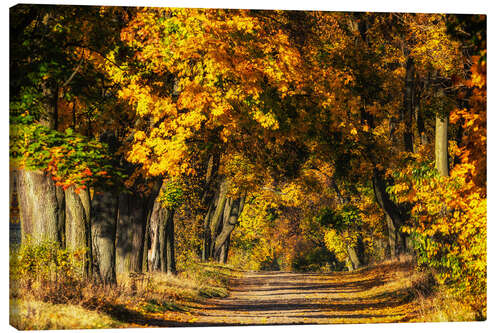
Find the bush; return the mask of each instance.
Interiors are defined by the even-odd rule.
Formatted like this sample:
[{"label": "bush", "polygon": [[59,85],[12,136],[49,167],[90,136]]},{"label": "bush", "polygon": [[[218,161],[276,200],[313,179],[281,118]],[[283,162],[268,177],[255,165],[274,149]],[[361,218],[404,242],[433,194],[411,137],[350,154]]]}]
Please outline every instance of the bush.
[{"label": "bush", "polygon": [[298,253],[293,259],[292,264],[292,268],[294,271],[307,272],[330,271],[335,269],[339,269],[334,255],[324,247],[316,247],[302,253]]},{"label": "bush", "polygon": [[440,177],[431,163],[409,167],[396,177],[396,184],[388,191],[401,203],[410,203],[412,207],[411,213],[412,219],[409,225],[403,226],[402,231],[411,234],[419,265],[430,268],[439,284],[447,286],[452,294],[477,312],[478,320],[486,317],[486,194],[484,189],[478,188],[471,180],[470,174],[474,174],[475,170],[472,165],[462,164],[455,166],[450,173],[450,177]]},{"label": "bush", "polygon": [[23,243],[19,249],[11,251],[10,264],[11,292],[13,298],[17,298],[30,294],[37,299],[54,303],[61,303],[76,298],[80,299],[83,287],[83,271],[86,249],[71,251],[62,248],[55,242],[45,241],[36,243],[29,239]]}]

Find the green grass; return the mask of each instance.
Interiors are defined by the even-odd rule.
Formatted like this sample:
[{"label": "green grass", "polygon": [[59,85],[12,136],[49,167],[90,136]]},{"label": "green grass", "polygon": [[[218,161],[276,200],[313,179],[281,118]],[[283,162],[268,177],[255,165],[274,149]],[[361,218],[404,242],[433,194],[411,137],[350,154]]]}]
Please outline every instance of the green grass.
[{"label": "green grass", "polygon": [[176,302],[168,301],[162,301],[154,299],[149,299],[142,305],[142,309],[147,312],[152,313],[163,313],[167,311],[183,312],[187,312],[189,307],[181,305],[174,303]]},{"label": "green grass", "polygon": [[198,291],[199,296],[207,298],[223,298],[229,296],[229,292],[225,288],[211,287],[203,287]]}]

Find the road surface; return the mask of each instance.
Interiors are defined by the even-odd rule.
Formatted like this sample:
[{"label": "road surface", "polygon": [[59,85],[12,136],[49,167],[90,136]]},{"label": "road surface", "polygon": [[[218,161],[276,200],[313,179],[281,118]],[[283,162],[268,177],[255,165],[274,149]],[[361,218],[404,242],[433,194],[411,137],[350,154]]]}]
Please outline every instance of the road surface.
[{"label": "road surface", "polygon": [[209,325],[220,324],[224,325],[279,324],[318,324],[384,322],[398,322],[410,320],[415,314],[415,307],[409,288],[402,288],[395,275],[382,270],[378,272],[363,271],[352,273],[320,273],[308,274],[281,272],[247,272],[240,278],[231,280],[230,297],[210,300],[192,310],[197,325]]}]

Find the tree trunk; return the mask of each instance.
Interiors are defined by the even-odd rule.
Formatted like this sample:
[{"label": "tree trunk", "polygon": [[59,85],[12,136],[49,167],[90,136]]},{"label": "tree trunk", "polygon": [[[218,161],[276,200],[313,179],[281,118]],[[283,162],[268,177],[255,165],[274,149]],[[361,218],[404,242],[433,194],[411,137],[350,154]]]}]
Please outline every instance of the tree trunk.
[{"label": "tree trunk", "polygon": [[[396,240],[392,248],[390,248],[391,254],[393,253],[397,254],[397,248],[398,248],[397,240],[402,238],[400,236],[398,239],[398,229],[402,226],[404,222],[404,218],[396,205],[390,198],[386,190],[387,185],[380,171],[374,169],[374,173],[372,183],[376,199],[377,202],[382,209],[386,215],[386,220],[388,224],[388,228],[389,236],[388,234],[389,245],[391,242],[391,238]],[[404,244],[402,244],[399,247],[403,252],[404,248]]]},{"label": "tree trunk", "polygon": [[158,270],[156,269],[149,269],[149,258],[150,252],[147,250],[151,248],[152,238],[153,235],[151,231],[151,218],[153,210],[154,205],[156,201],[163,182],[159,179],[154,180],[150,195],[148,197],[147,204],[146,225],[145,230],[143,250],[142,267],[142,272]]},{"label": "tree trunk", "polygon": [[349,246],[347,249],[348,254],[351,264],[352,262],[353,269],[356,269],[360,267],[361,265],[361,263],[357,253],[355,249],[354,248]]},{"label": "tree trunk", "polygon": [[386,190],[387,185],[380,171],[374,169],[374,175],[372,181],[374,191],[377,202],[386,214],[390,217],[397,228],[403,223],[403,219],[396,205],[390,198]]},{"label": "tree trunk", "polygon": [[212,217],[215,209],[215,203],[216,199],[215,196],[210,204],[209,208],[205,217],[204,224],[203,246],[202,255],[202,261],[207,261],[210,257],[212,239],[211,241],[210,222]]},{"label": "tree trunk", "polygon": [[225,180],[223,180],[220,186],[219,191],[217,202],[212,217],[211,215],[209,230],[210,234],[209,239],[210,237],[210,243],[209,253],[211,258],[215,259],[216,252],[214,251],[215,249],[216,238],[220,228],[223,221],[223,217],[226,206],[227,197],[226,197],[228,189],[228,182]]},{"label": "tree trunk", "polygon": [[41,171],[22,170],[18,170],[16,177],[17,183],[17,191],[21,224],[22,240],[24,243],[29,236],[36,242],[45,240],[57,242],[62,245],[63,240],[62,231],[64,224],[64,197],[60,195],[55,184],[50,176]]},{"label": "tree trunk", "polygon": [[436,124],[435,155],[436,167],[440,176],[448,177],[449,173],[448,166],[448,141],[447,137],[448,127],[448,117],[446,116],[436,115]]},{"label": "tree trunk", "polygon": [[206,166],[204,184],[204,189],[201,201],[204,206],[208,208],[204,219],[203,240],[201,258],[202,261],[206,261],[210,258],[212,242],[210,228],[210,223],[215,210],[218,197],[217,197],[219,190],[217,183],[217,172],[219,167],[220,157],[220,153],[217,152],[210,154]]},{"label": "tree trunk", "polygon": [[395,258],[396,254],[396,230],[393,222],[389,215],[386,214],[386,218],[388,233],[388,244],[390,256],[391,258]]},{"label": "tree trunk", "polygon": [[116,273],[141,272],[142,268],[143,251],[147,212],[147,199],[141,195],[126,193],[119,194],[117,226],[116,229]]},{"label": "tree trunk", "polygon": [[[229,242],[230,236],[237,224],[238,219],[240,214],[243,209],[244,201],[244,197],[242,198],[232,199],[228,199],[228,202],[230,202],[229,209],[229,213],[225,219],[224,219],[222,228],[215,241],[214,248],[214,255],[219,257],[219,259],[224,256],[227,257],[227,253],[229,250]],[[222,249],[225,245],[225,252],[222,257],[220,254]]]},{"label": "tree trunk", "polygon": [[40,124],[48,128],[53,130],[57,130],[59,124],[58,117],[58,97],[59,88],[57,84],[49,84],[44,82],[42,85],[42,92],[43,96],[42,103],[42,111],[40,117]]},{"label": "tree trunk", "polygon": [[221,249],[220,255],[219,258],[219,263],[223,264],[227,264],[229,250],[230,240],[230,235],[229,235],[223,245]]},{"label": "tree trunk", "polygon": [[149,222],[149,227],[150,247],[148,251],[148,267],[149,271],[157,271],[161,269],[160,262],[160,216],[161,212],[159,211],[162,207],[160,202],[155,202],[153,208]]},{"label": "tree trunk", "polygon": [[349,256],[347,256],[345,260],[345,264],[349,272],[353,270],[353,264]]},{"label": "tree trunk", "polygon": [[164,261],[166,265],[166,269],[163,271],[169,274],[176,274],[175,248],[174,227],[174,215],[175,211],[168,209],[167,218],[165,228],[165,251],[164,251],[166,258]]},{"label": "tree trunk", "polygon": [[420,106],[416,105],[415,111],[417,118],[417,128],[420,139],[420,145],[427,145],[428,143],[428,139],[425,130],[425,126],[423,113]]},{"label": "tree trunk", "polygon": [[106,285],[116,285],[115,255],[115,249],[116,227],[118,208],[118,202],[117,195],[110,191],[97,192],[96,190],[91,203],[91,230],[92,240],[93,266],[93,272],[96,279]]},{"label": "tree trunk", "polygon": [[61,246],[65,247],[65,241],[66,243],[65,236],[65,213],[66,215],[65,208],[65,191],[61,188],[63,187],[55,186],[55,191],[58,208],[57,213],[57,226],[58,238],[60,241]]},{"label": "tree trunk", "polygon": [[156,220],[151,219],[150,230],[149,234],[150,236],[150,246],[148,252],[148,270],[151,272],[160,270],[160,261],[159,230],[159,226],[157,218]]},{"label": "tree trunk", "polygon": [[151,246],[148,258],[151,271],[158,270],[171,274],[176,274],[175,249],[174,216],[176,210],[167,208],[162,206],[161,202],[155,200],[150,218]]},{"label": "tree trunk", "polygon": [[231,213],[232,206],[233,200],[232,198],[226,198],[222,215],[219,221],[215,230],[211,236],[212,240],[211,249],[212,249],[211,256],[213,260],[218,260],[220,251],[220,247],[216,247],[218,238],[223,231],[226,225],[228,220]]},{"label": "tree trunk", "polygon": [[76,186],[71,186],[65,190],[66,216],[65,232],[66,246],[67,250],[76,250],[87,249],[82,264],[82,273],[86,276],[90,276],[91,245],[90,226],[90,195],[88,189],[82,189],[77,193],[75,192]]},{"label": "tree trunk", "polygon": [[161,271],[171,274],[175,274],[176,270],[175,257],[174,220],[173,220],[175,211],[161,206],[161,203],[157,202],[156,201],[154,210],[151,218],[157,219],[158,229],[158,237],[159,257],[160,267]]},{"label": "tree trunk", "polygon": [[404,98],[403,102],[404,106],[402,112],[402,116],[404,128],[403,138],[404,146],[404,150],[407,152],[413,152],[413,142],[412,125],[414,101],[413,102],[414,92],[414,84],[415,68],[413,59],[409,57],[406,63],[405,87],[404,94]]},{"label": "tree trunk", "polygon": [[9,175],[9,209],[11,208],[12,204],[13,193],[15,192],[16,181],[15,178],[15,172],[14,170],[10,170]]}]

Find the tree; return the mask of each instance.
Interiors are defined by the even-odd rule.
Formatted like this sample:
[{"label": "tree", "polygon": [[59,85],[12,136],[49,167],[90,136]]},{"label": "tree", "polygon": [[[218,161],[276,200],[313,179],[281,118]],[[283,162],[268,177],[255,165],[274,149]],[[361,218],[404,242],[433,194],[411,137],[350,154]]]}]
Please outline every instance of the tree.
[{"label": "tree", "polygon": [[[103,56],[116,40],[114,29],[121,24],[116,18],[124,12],[91,7],[19,5],[11,9],[11,18],[14,23],[11,30],[11,101],[10,105],[11,127],[11,161],[18,170],[18,194],[24,198],[20,207],[23,216],[24,234],[31,233],[37,239],[47,238],[73,249],[77,247],[90,248],[90,194],[88,190],[93,184],[120,180],[120,173],[106,144],[100,143],[93,137],[109,130],[109,124],[101,127],[102,132],[93,131],[91,122],[95,122],[98,106],[104,119],[113,99],[102,69],[102,63],[108,60]],[[87,118],[86,122],[77,122],[83,115]],[[37,214],[32,213],[34,207],[38,210]],[[90,260],[90,251],[87,255]]]}]

